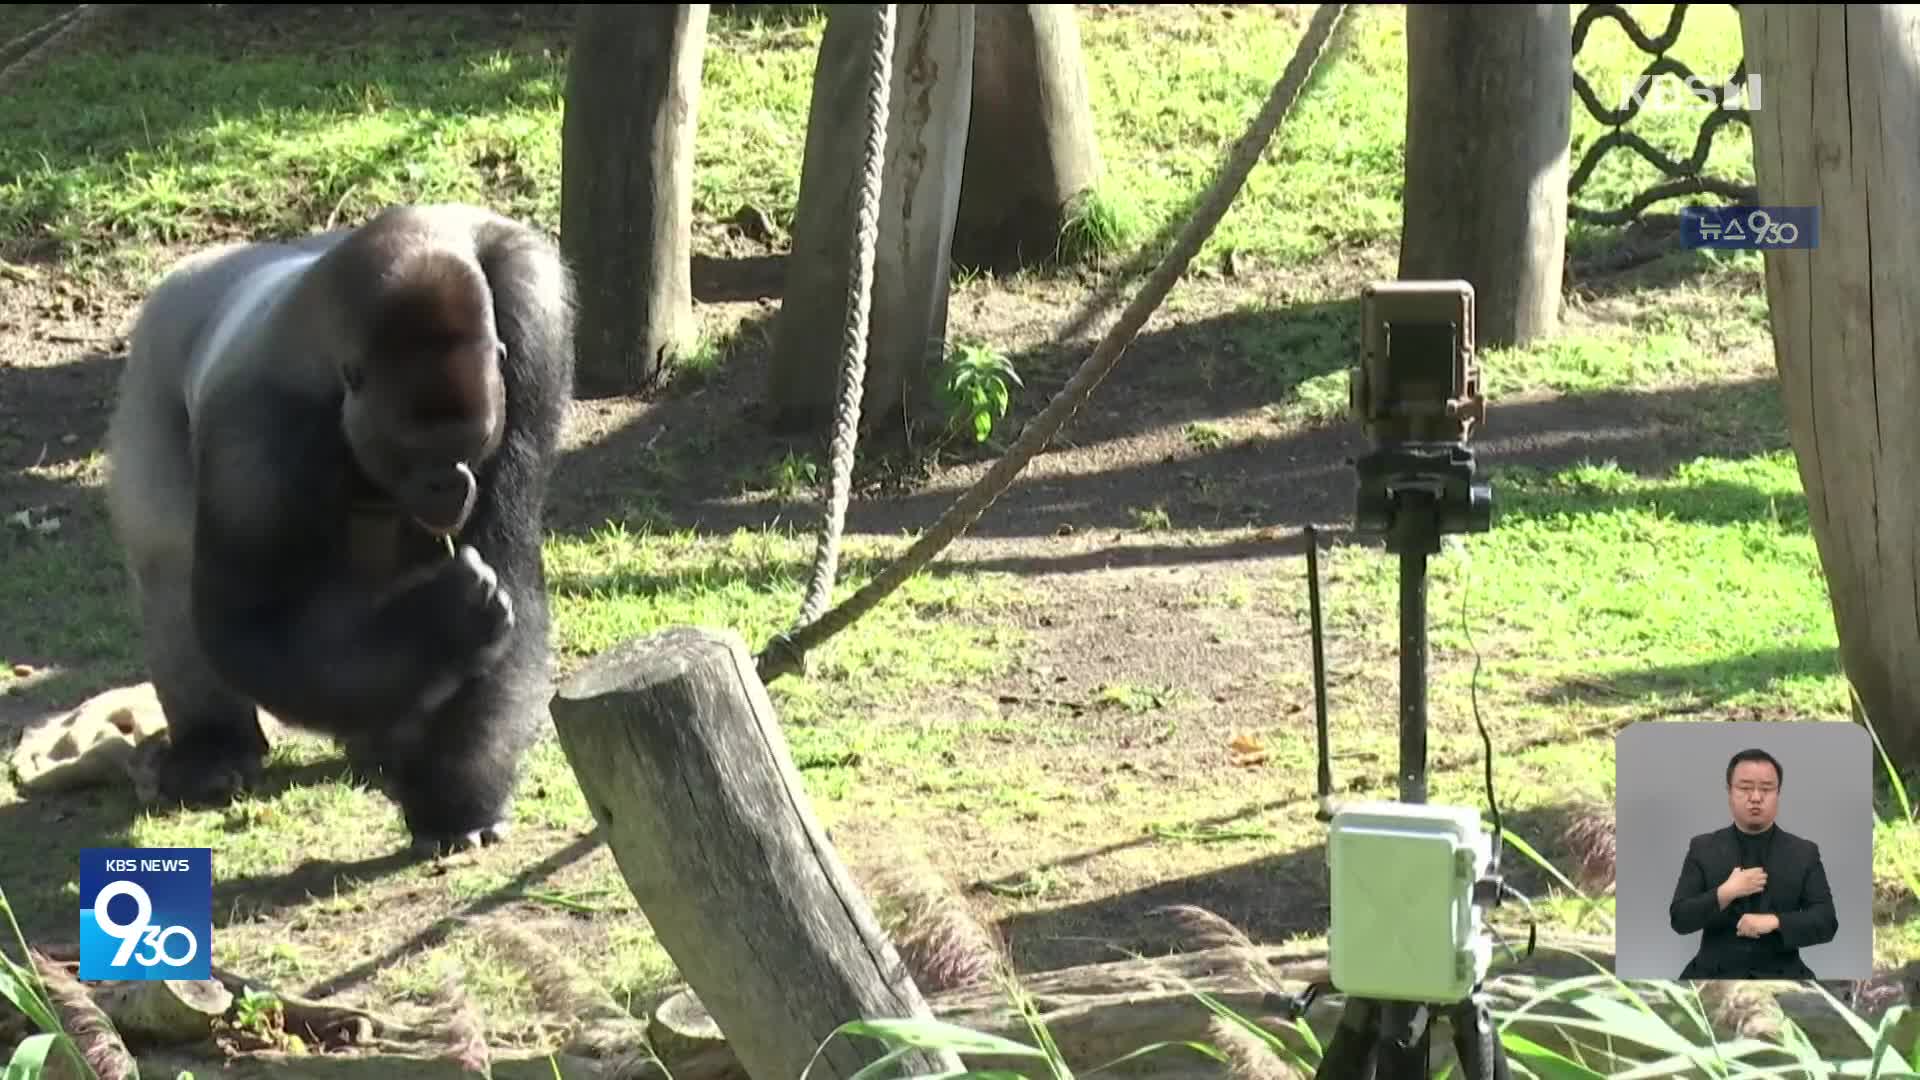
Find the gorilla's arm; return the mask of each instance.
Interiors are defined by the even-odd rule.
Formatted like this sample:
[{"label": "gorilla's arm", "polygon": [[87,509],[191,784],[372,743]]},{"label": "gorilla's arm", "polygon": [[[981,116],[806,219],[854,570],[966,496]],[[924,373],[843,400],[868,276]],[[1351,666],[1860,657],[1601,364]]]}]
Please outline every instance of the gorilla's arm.
[{"label": "gorilla's arm", "polygon": [[533,601],[545,588],[540,552],[544,506],[559,447],[572,384],[570,318],[573,301],[572,286],[549,243],[537,235],[491,218],[475,224],[477,255],[493,292],[499,337],[504,345],[507,430],[502,443],[481,471],[480,495],[466,531],[519,601]]},{"label": "gorilla's arm", "polygon": [[288,391],[254,389],[246,399],[209,400],[197,439],[198,473],[193,580],[194,624],[204,650],[220,675],[271,713],[295,720],[309,716],[332,724],[385,724],[443,701],[503,637],[512,619],[486,569],[470,561],[446,560],[380,591],[353,579],[342,528],[347,512],[333,412]]}]

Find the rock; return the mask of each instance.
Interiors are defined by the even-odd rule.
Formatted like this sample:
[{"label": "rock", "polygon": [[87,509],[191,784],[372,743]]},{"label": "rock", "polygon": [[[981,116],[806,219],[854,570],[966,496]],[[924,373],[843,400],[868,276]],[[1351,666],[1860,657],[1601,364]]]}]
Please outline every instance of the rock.
[{"label": "rock", "polygon": [[104,691],[69,712],[50,716],[28,728],[11,756],[11,768],[22,792],[41,794],[111,782],[123,777],[137,747],[157,734],[164,734],[166,724],[150,682]]},{"label": "rock", "polygon": [[[166,722],[150,682],[103,691],[67,713],[51,715],[27,728],[10,758],[10,767],[21,791],[30,795],[58,792],[134,779],[138,789],[144,760],[165,744]],[[263,732],[271,740],[279,726],[263,712],[259,716]]]}]

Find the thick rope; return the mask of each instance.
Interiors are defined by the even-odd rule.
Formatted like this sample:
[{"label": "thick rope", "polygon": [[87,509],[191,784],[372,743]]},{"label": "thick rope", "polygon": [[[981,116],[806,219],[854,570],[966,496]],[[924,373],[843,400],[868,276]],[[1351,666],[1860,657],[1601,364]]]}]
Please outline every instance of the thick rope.
[{"label": "thick rope", "polygon": [[849,499],[864,387],[872,279],[874,275],[895,32],[896,4],[877,5],[872,25],[867,103],[867,124],[859,198],[853,235],[842,344],[841,377],[823,510],[823,524],[818,537],[815,559],[797,627],[810,625],[826,610],[837,573],[838,553]]},{"label": "thick rope", "polygon": [[1161,303],[1227,211],[1317,65],[1348,5],[1323,3],[1317,9],[1280,80],[1162,260],[1109,331],[1070,380],[1041,413],[1029,421],[1012,447],[902,556],[841,605],[789,635],[776,639],[756,658],[759,674],[765,684],[800,670],[805,654],[857,620],[932,560],[937,553],[968,529],[1010,485],[1017,474],[1061,429],[1117,363],[1125,348]]}]

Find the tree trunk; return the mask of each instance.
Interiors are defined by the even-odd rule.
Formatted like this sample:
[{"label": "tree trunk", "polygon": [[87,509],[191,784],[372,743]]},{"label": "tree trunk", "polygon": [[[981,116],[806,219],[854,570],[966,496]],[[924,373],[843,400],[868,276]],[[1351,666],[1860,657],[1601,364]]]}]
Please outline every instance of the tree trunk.
[{"label": "tree trunk", "polygon": [[1920,208],[1920,164],[1908,148],[1920,135],[1920,77],[1913,43],[1920,34],[1920,10],[1905,5],[1741,6],[1746,65],[1768,92],[1751,119],[1759,204],[1811,206],[1818,212],[1817,248],[1765,252],[1766,288],[1785,411],[1833,609],[1842,666],[1870,720],[1898,765],[1920,763],[1920,499],[1912,495],[1920,467],[1920,367],[1920,312],[1912,305],[1913,275],[1920,267],[1920,243],[1911,224]]},{"label": "tree trunk", "polygon": [[1522,345],[1555,331],[1559,316],[1567,216],[1572,85],[1571,26],[1568,4],[1527,5],[1509,10],[1492,5],[1408,5],[1407,9],[1408,95],[1403,233],[1399,275],[1404,280],[1465,278],[1475,287],[1477,337],[1480,348]]},{"label": "tree trunk", "polygon": [[974,70],[963,183],[953,246],[955,262],[1007,272],[1054,256],[1073,200],[1091,189],[1103,169],[1090,106],[1074,11],[1070,5],[975,4]]},{"label": "tree trunk", "polygon": [[[974,28],[973,4],[899,5],[872,296],[862,419],[865,431],[916,414],[930,388],[928,374],[944,355],[951,249],[968,128]],[[860,167],[866,131],[872,7],[863,5],[835,5],[819,51],[785,291],[775,328],[769,387],[772,425],[778,430],[823,432],[831,420],[837,394]]]},{"label": "tree trunk", "polygon": [[568,72],[562,144],[561,241],[578,279],[577,388],[582,396],[619,395],[645,388],[694,339],[695,331],[690,274],[693,142],[709,5],[627,5],[591,6],[580,11]]}]

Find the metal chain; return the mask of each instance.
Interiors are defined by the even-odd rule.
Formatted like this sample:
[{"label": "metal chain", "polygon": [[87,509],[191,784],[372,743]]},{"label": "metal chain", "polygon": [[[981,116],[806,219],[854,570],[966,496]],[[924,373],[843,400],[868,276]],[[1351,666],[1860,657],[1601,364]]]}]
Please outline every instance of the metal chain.
[{"label": "metal chain", "polygon": [[[1746,110],[1714,108],[1702,123],[1692,154],[1684,160],[1674,160],[1622,125],[1634,119],[1642,108],[1640,101],[1630,101],[1617,110],[1601,103],[1589,83],[1575,70],[1572,84],[1583,105],[1598,122],[1613,129],[1586,149],[1568,184],[1570,218],[1602,225],[1621,225],[1633,220],[1655,203],[1690,195],[1711,194],[1737,202],[1751,201],[1757,194],[1752,186],[1701,175],[1717,132],[1730,123],[1750,124]],[[1636,48],[1655,57],[1638,78],[1643,86],[1662,73],[1690,81],[1695,75],[1685,64],[1665,54],[1679,41],[1688,4],[1674,4],[1665,31],[1650,38],[1621,4],[1593,3],[1581,10],[1572,31],[1572,53],[1577,56],[1593,24],[1603,17],[1615,20]],[[1571,202],[1609,152],[1624,146],[1670,178],[1641,191],[1620,208],[1600,211]],[[1722,101],[1747,83],[1744,58],[1721,89]]]}]

